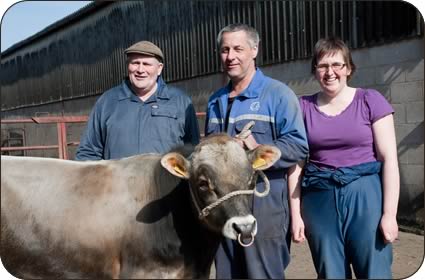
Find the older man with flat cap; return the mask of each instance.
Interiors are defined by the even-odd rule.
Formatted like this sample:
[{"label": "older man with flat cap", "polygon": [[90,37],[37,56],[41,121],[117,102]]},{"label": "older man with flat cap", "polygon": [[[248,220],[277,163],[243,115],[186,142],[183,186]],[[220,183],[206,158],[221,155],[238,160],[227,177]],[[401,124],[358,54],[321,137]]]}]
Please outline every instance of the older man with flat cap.
[{"label": "older man with flat cap", "polygon": [[160,76],[163,68],[164,55],[159,47],[148,41],[141,41],[124,50],[127,57],[128,77],[119,85],[103,93],[97,101],[90,115],[85,132],[82,137],[76,155],[76,160],[88,160],[117,159],[143,153],[166,153],[174,147],[189,143],[196,145],[199,141],[199,129],[193,105],[190,98],[177,88],[167,85]]}]

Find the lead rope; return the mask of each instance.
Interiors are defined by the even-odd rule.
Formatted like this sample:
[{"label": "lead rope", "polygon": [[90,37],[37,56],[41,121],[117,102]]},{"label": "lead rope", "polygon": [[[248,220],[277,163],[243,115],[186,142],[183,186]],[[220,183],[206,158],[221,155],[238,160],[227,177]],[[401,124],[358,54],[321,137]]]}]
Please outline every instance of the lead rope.
[{"label": "lead rope", "polygon": [[190,192],[196,208],[199,214],[199,219],[202,219],[209,215],[212,209],[216,207],[223,202],[235,196],[240,195],[249,195],[253,194],[259,197],[263,197],[267,195],[269,193],[270,187],[270,183],[268,179],[265,175],[261,170],[257,170],[258,173],[262,178],[264,182],[265,188],[263,192],[258,192],[256,188],[252,190],[239,190],[231,192],[218,199],[212,203],[201,210],[199,206],[192,190],[192,188],[190,188]]}]

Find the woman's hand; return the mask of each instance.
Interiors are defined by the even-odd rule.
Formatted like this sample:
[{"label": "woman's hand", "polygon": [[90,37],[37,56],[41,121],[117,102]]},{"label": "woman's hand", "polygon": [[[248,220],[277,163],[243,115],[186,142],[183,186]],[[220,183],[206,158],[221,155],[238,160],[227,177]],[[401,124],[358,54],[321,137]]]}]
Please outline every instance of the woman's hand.
[{"label": "woman's hand", "polygon": [[291,227],[292,239],[295,243],[300,243],[304,241],[305,239],[305,235],[304,231],[305,227],[304,228],[304,223],[300,215],[295,216],[297,217],[292,217],[291,223]]},{"label": "woman's hand", "polygon": [[383,235],[384,241],[386,243],[392,243],[396,240],[398,240],[398,225],[395,216],[386,214],[382,214],[384,215],[381,218],[380,225],[380,229]]}]

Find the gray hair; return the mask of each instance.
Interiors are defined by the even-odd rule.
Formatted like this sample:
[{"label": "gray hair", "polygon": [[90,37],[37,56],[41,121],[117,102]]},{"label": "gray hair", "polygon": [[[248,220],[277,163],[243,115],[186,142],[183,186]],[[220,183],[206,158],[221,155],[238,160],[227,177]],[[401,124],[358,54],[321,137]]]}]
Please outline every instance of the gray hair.
[{"label": "gray hair", "polygon": [[219,49],[221,46],[223,33],[228,32],[234,32],[243,31],[247,34],[248,38],[248,42],[251,47],[253,48],[258,46],[260,39],[257,30],[250,26],[246,24],[238,23],[234,23],[236,24],[232,24],[228,25],[222,29],[219,33],[217,37],[217,42]]}]

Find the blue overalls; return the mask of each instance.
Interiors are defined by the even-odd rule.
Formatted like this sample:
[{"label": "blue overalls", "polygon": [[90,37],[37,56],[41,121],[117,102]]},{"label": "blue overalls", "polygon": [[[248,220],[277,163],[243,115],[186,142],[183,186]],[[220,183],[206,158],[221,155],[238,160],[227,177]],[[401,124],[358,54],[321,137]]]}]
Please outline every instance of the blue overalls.
[{"label": "blue overalls", "polygon": [[[266,197],[253,197],[252,211],[257,221],[258,230],[254,244],[249,247],[242,247],[235,241],[228,239],[223,240],[216,255],[216,270],[218,279],[239,278],[267,278],[280,279],[284,278],[284,271],[290,260],[287,238],[290,217],[288,207],[286,173],[288,167],[305,158],[308,152],[308,146],[303,122],[297,97],[286,85],[263,75],[261,71],[257,69],[256,74],[247,89],[235,98],[230,113],[227,133],[232,136],[237,135],[250,120],[256,121],[251,133],[258,143],[276,145],[282,152],[281,159],[265,172],[270,182],[271,187],[270,192]],[[224,122],[226,115],[228,96],[231,90],[231,83],[226,87],[221,89],[212,95],[208,103],[205,134],[208,135],[213,133],[224,132]],[[263,182],[259,182],[256,187],[261,191],[264,187]]]},{"label": "blue overalls", "polygon": [[379,226],[382,213],[382,194],[380,173],[382,162],[370,162],[353,166],[334,169],[321,169],[312,164],[306,164],[304,171],[304,176],[302,182],[302,216],[305,224],[306,234],[309,244],[315,268],[319,278],[348,279],[352,278],[350,263],[357,278],[368,279],[373,278],[388,279],[392,278],[391,270],[392,258],[392,244],[385,244]]}]

